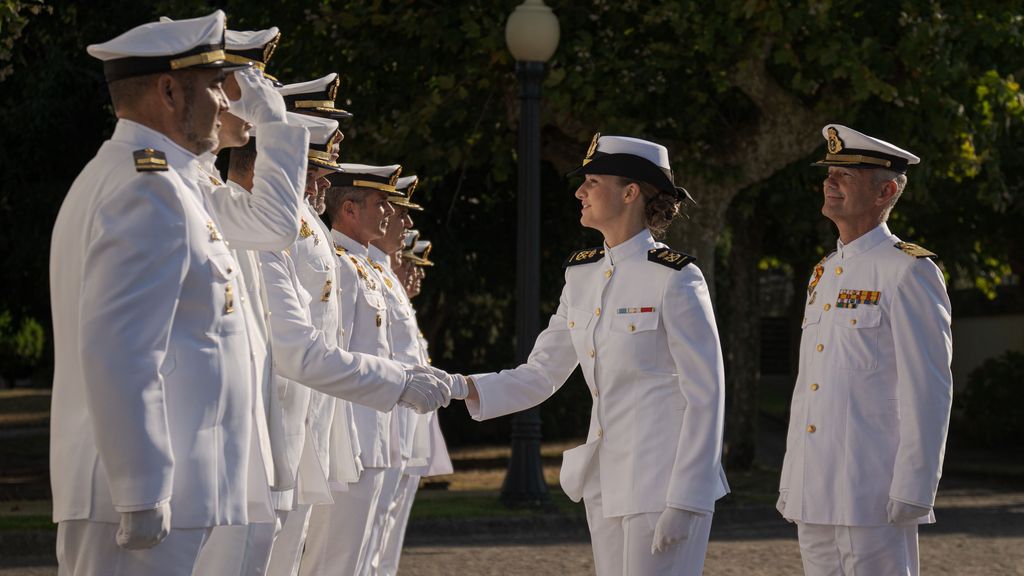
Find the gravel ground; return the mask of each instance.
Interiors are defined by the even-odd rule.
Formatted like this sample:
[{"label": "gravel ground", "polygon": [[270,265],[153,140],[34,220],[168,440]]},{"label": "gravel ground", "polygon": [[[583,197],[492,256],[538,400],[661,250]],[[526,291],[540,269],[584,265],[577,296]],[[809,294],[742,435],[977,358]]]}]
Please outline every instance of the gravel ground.
[{"label": "gravel ground", "polygon": [[[929,576],[1024,576],[1024,492],[960,489],[941,492],[938,505],[939,524],[922,527],[920,534],[922,574]],[[556,526],[544,525],[539,532],[507,536],[481,533],[471,534],[472,544],[460,546],[454,538],[409,545],[403,554],[400,576],[498,575],[569,576],[594,574],[589,543],[580,536],[580,526],[559,532]],[[716,517],[704,573],[708,576],[782,576],[802,573],[795,528],[774,517],[770,510],[754,510],[752,514],[722,514]],[[57,573],[51,558],[44,558],[0,559],[0,565],[17,564],[21,567],[0,568],[0,576],[53,576]]]}]

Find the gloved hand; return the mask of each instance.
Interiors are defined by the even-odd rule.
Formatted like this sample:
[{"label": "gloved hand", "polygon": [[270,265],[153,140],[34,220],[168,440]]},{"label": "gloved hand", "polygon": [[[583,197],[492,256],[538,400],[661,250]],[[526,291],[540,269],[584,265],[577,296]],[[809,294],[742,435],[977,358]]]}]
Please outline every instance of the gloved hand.
[{"label": "gloved hand", "polygon": [[449,405],[451,391],[447,383],[429,373],[410,368],[406,370],[406,377],[405,388],[399,399],[399,404],[414,410],[420,414],[424,414],[436,410],[440,407]]},{"label": "gloved hand", "polygon": [[228,112],[256,126],[270,122],[286,122],[286,108],[283,98],[268,79],[266,79],[258,69],[251,67],[235,71],[234,75],[242,94],[238,100],[229,100]]},{"label": "gloved hand", "polygon": [[432,366],[416,366],[411,369],[430,374],[446,383],[449,387],[452,399],[461,400],[465,399],[469,394],[469,388],[467,380],[465,376],[461,374],[453,374]]},{"label": "gloved hand", "polygon": [[778,500],[777,501],[776,508],[786,521],[790,523],[794,523],[794,521],[789,518],[785,517],[785,508],[788,495],[788,491],[780,491]]},{"label": "gloved hand", "polygon": [[651,553],[665,552],[678,543],[688,539],[692,525],[698,516],[698,514],[690,511],[671,507],[666,507],[659,517],[656,525],[651,549]]},{"label": "gloved hand", "polygon": [[121,513],[120,525],[115,538],[117,545],[126,549],[145,549],[155,546],[164,540],[169,535],[171,515],[169,503],[165,503],[155,509]]},{"label": "gloved hand", "polygon": [[904,524],[927,515],[931,512],[931,508],[914,505],[895,500],[890,498],[887,505],[887,513],[889,524]]}]

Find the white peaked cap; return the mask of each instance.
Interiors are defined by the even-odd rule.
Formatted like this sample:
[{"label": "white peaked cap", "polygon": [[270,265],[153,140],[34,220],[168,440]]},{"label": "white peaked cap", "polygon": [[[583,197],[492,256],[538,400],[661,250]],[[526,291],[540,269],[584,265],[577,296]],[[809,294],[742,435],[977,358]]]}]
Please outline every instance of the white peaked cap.
[{"label": "white peaked cap", "polygon": [[325,145],[333,138],[339,127],[339,123],[333,119],[287,112],[286,115],[288,125],[302,126],[307,128],[310,134],[310,143],[322,146]]},{"label": "white peaked cap", "polygon": [[224,68],[235,66],[225,61],[224,40],[226,20],[223,11],[218,10],[207,16],[186,20],[152,22],[135,27],[106,42],[87,46],[87,53],[104,62],[104,71],[108,82],[135,76],[193,68]]},{"label": "white peaked cap", "polygon": [[677,198],[693,200],[685,189],[675,185],[673,172],[670,165],[668,151],[665,146],[649,141],[631,137],[617,136],[604,136],[596,133],[580,166],[568,174],[569,177],[588,174],[616,176],[647,183],[659,190],[673,195]]},{"label": "white peaked cap", "polygon": [[318,79],[303,82],[288,84],[278,88],[278,92],[283,96],[288,96],[298,94],[303,94],[312,92],[325,91],[338,77],[337,73],[333,72]]},{"label": "white peaked cap", "polygon": [[265,30],[247,31],[226,30],[225,35],[225,44],[227,50],[246,50],[261,49],[276,38],[280,34],[279,30],[276,26]]},{"label": "white peaked cap", "polygon": [[392,196],[405,196],[396,187],[402,168],[399,164],[380,166],[349,163],[338,164],[342,171],[328,176],[332,186],[346,186],[370,188],[387,192]]},{"label": "white peaked cap", "polygon": [[664,170],[671,170],[668,151],[665,146],[652,142],[631,137],[615,136],[601,136],[598,141],[597,151],[607,154],[629,154],[643,158],[649,161]]},{"label": "white peaked cap", "polygon": [[920,163],[920,158],[905,150],[884,141],[839,124],[828,124],[821,129],[827,145],[827,153],[825,159],[812,164],[816,166],[845,166],[859,168],[885,168],[905,174],[909,165],[914,165]]}]

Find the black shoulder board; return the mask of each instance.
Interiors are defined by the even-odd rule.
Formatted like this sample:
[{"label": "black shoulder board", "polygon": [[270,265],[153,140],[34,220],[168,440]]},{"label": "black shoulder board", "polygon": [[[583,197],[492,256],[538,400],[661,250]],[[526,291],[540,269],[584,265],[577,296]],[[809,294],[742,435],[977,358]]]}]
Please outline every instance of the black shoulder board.
[{"label": "black shoulder board", "polygon": [[937,258],[936,254],[916,244],[905,242],[897,242],[894,246],[907,254],[916,258]]},{"label": "black shoulder board", "polygon": [[563,268],[576,265],[589,263],[597,261],[603,258],[605,251],[602,247],[580,250],[572,253],[563,264]]},{"label": "black shoulder board", "polygon": [[648,251],[648,260],[677,270],[681,270],[686,266],[697,259],[684,253],[674,251],[668,248],[654,248]]},{"label": "black shoulder board", "polygon": [[146,172],[167,171],[168,167],[165,154],[161,151],[150,148],[138,150],[133,152],[134,161],[137,172]]}]

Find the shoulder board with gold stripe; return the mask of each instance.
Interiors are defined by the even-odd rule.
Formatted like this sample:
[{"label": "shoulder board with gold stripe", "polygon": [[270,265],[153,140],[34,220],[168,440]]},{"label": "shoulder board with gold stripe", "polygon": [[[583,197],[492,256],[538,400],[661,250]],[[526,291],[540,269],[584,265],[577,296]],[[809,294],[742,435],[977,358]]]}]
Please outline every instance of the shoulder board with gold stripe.
[{"label": "shoulder board with gold stripe", "polygon": [[898,242],[893,246],[899,249],[905,253],[916,258],[937,258],[936,254],[916,244],[905,242]]},{"label": "shoulder board with gold stripe", "polygon": [[563,268],[583,264],[591,263],[602,259],[605,253],[604,249],[600,247],[588,249],[580,250],[572,253],[563,264]]},{"label": "shoulder board with gold stripe", "polygon": [[677,270],[681,270],[686,266],[697,259],[689,255],[666,248],[654,248],[648,251],[648,260]]},{"label": "shoulder board with gold stripe", "polygon": [[161,151],[150,148],[145,148],[133,152],[134,161],[137,172],[149,172],[168,171],[168,166],[165,153]]}]

